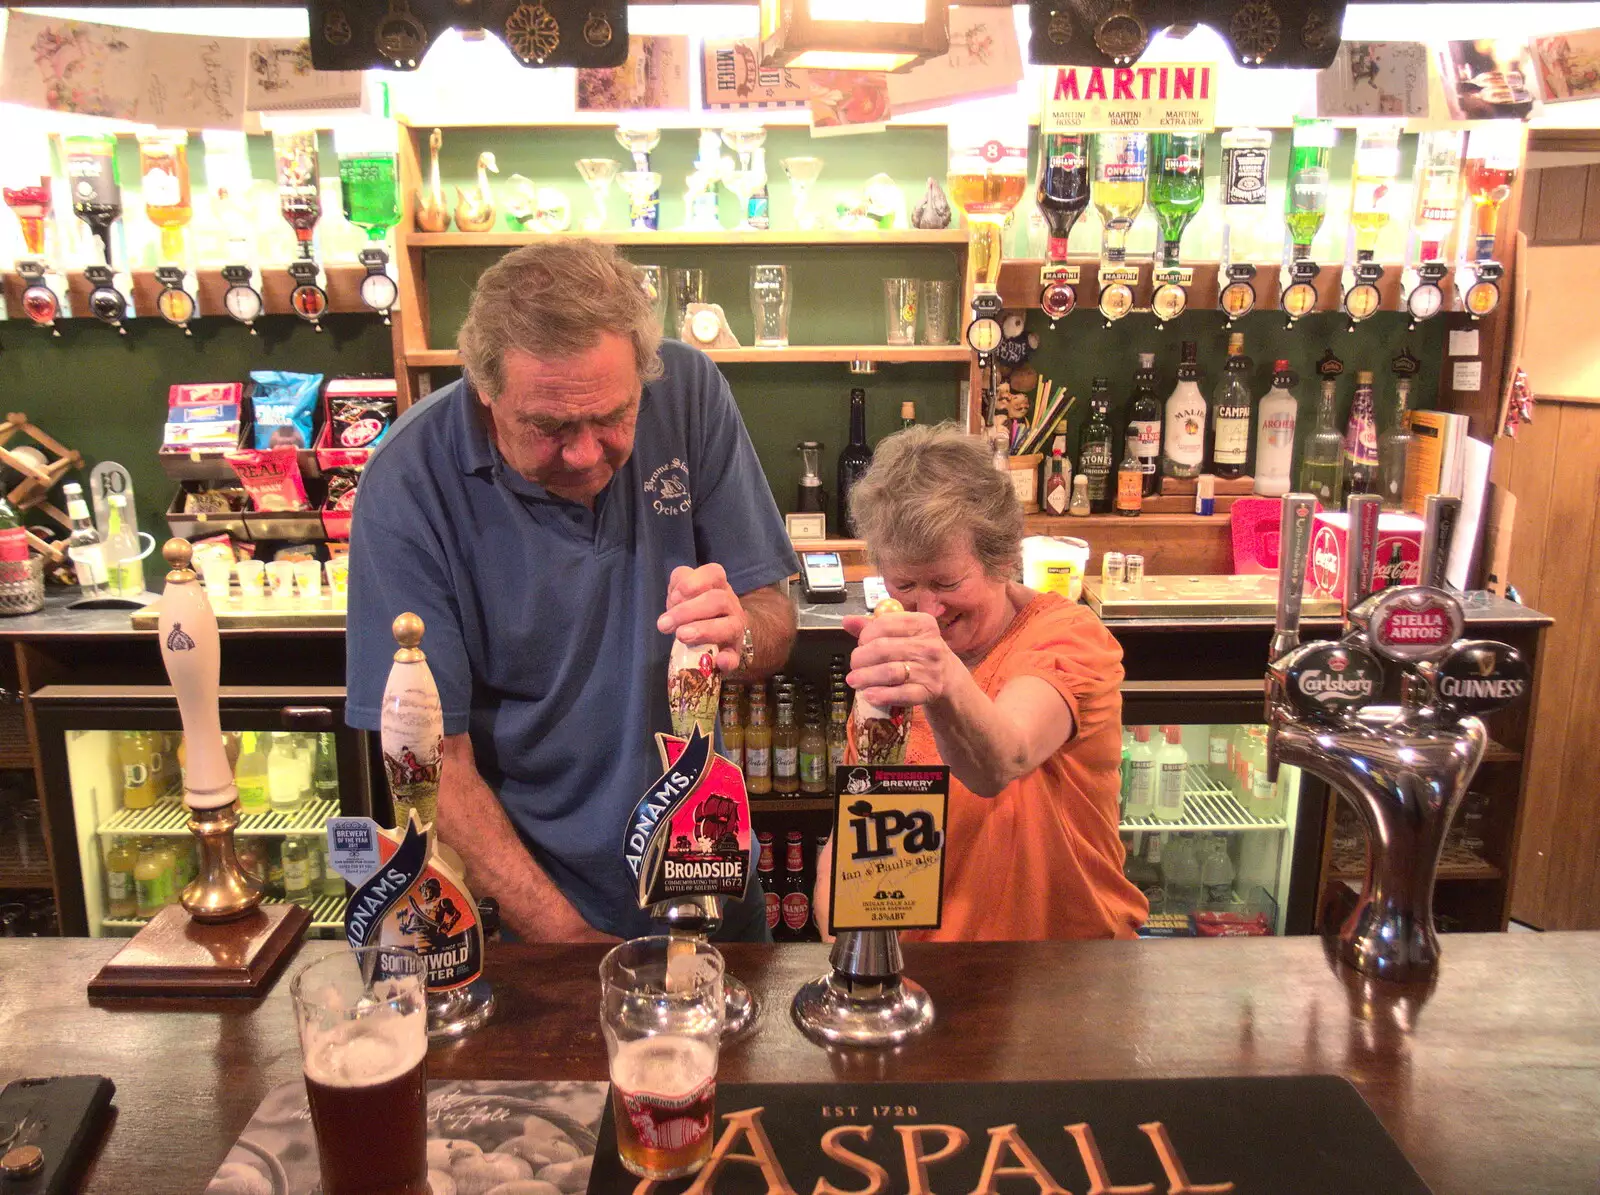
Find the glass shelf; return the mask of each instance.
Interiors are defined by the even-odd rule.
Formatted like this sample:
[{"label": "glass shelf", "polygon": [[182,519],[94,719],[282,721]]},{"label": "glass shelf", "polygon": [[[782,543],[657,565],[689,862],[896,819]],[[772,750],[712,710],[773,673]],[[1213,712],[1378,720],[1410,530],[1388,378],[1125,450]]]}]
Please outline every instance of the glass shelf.
[{"label": "glass shelf", "polygon": [[[310,930],[343,930],[346,899],[344,895],[336,896],[319,896],[304,906],[311,914]],[[102,918],[100,924],[105,932],[126,931],[136,931],[143,927],[149,919],[143,918]]]},{"label": "glass shelf", "polygon": [[1182,818],[1172,821],[1163,821],[1151,816],[1122,820],[1119,829],[1124,832],[1151,831],[1201,832],[1280,831],[1289,828],[1283,815],[1268,819],[1259,817],[1247,811],[1227,788],[1209,775],[1203,766],[1191,763],[1187,769],[1184,790],[1184,812]]},{"label": "glass shelf", "polygon": [[[101,823],[97,831],[102,837],[123,836],[169,836],[188,835],[188,811],[181,801],[164,799],[145,809],[131,810],[123,808]],[[333,800],[312,800],[291,811],[243,814],[235,835],[317,836],[324,833],[326,819],[339,814],[338,802]]]}]

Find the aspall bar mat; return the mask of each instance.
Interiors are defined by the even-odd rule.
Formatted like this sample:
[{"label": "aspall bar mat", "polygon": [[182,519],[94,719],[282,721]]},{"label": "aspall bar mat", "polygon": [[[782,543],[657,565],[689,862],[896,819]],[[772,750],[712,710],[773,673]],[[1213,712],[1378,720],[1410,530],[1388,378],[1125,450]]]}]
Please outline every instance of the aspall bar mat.
[{"label": "aspall bar mat", "polygon": [[[861,1195],[1080,1195],[1114,1191],[1136,1195],[1427,1195],[1428,1189],[1353,1086],[1337,1076],[992,1084],[725,1084],[718,1087],[716,1140],[711,1159],[696,1179],[657,1184],[650,1195]],[[592,1195],[634,1195],[639,1182],[617,1159],[612,1102],[607,1100],[589,1190]]]},{"label": "aspall bar mat", "polygon": [[[481,1195],[494,1189],[514,1195],[580,1195],[587,1187],[607,1084],[578,1082],[435,1081],[429,1084],[429,1182],[434,1195]],[[295,1080],[269,1091],[207,1188],[206,1195],[312,1195],[321,1185],[304,1081]]]}]

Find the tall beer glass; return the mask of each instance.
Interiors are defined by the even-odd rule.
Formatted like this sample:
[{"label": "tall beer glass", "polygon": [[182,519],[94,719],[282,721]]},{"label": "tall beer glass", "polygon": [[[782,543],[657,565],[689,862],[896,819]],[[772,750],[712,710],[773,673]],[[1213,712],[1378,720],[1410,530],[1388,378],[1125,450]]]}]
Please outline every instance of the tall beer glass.
[{"label": "tall beer glass", "polygon": [[322,1195],[429,1195],[426,1146],[427,1123],[425,1057],[427,1048],[426,965],[416,951],[401,947],[367,947],[335,953],[300,970],[291,986],[303,1056],[304,1074],[320,1162]]},{"label": "tall beer glass", "polygon": [[657,936],[626,941],[609,952],[601,964],[602,1026],[610,1058],[612,1107],[620,1158],[627,1170],[646,1179],[665,1180],[695,1174],[707,1161],[714,1145],[716,1072],[724,1009],[722,956],[708,943]]}]

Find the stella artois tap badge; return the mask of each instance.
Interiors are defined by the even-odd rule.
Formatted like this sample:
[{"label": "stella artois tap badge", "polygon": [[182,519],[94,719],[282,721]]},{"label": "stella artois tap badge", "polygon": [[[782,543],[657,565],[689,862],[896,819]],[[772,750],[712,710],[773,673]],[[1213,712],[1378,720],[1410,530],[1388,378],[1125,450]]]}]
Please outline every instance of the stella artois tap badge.
[{"label": "stella artois tap badge", "polygon": [[483,972],[484,934],[477,903],[464,881],[465,869],[456,853],[433,833],[443,750],[443,718],[437,687],[419,645],[424,629],[421,618],[407,612],[392,625],[398,647],[384,693],[381,716],[382,751],[397,827],[388,831],[369,818],[330,818],[327,824],[327,864],[355,887],[344,916],[349,945],[401,945],[415,948],[428,964],[429,1036],[454,1037],[482,1024],[493,1013],[494,997]]}]

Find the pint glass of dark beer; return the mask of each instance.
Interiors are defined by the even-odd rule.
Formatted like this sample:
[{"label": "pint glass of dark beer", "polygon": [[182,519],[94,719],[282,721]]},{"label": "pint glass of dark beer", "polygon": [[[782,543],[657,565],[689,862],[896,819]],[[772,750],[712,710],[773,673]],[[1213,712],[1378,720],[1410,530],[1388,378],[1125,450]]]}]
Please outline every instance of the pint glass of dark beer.
[{"label": "pint glass of dark beer", "polygon": [[303,1056],[303,1068],[320,1163],[322,1195],[429,1195],[426,1144],[427,1119],[425,1060],[427,1048],[426,964],[415,951],[402,947],[367,947],[335,953],[300,970],[291,986]]},{"label": "pint glass of dark beer", "polygon": [[667,1180],[695,1174],[710,1157],[716,1135],[715,1098],[717,1062],[723,1016],[723,959],[709,943],[663,937],[646,937],[623,943],[608,953],[601,966],[602,1024],[610,1059],[612,1107],[620,1158],[627,1170],[646,1179]]}]

